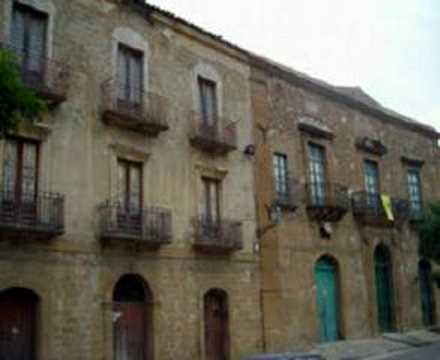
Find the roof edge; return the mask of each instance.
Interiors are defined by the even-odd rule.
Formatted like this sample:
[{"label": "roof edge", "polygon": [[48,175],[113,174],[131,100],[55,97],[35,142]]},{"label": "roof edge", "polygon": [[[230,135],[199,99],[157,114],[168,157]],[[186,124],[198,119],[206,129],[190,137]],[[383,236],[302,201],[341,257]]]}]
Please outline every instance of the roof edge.
[{"label": "roof edge", "polygon": [[274,62],[264,58],[226,40],[220,36],[202,28],[187,20],[157,6],[148,3],[144,0],[122,0],[122,4],[126,5],[135,4],[135,10],[143,9],[147,11],[149,18],[154,12],[170,20],[190,29],[243,55],[245,59],[241,58],[242,61],[247,60],[249,65],[257,67],[281,78],[327,97],[334,101],[356,108],[370,115],[376,116],[393,123],[421,133],[433,139],[440,139],[440,133],[433,127],[415,120],[411,121],[406,116],[399,114],[394,115],[367,104],[340,92],[330,85],[321,84],[307,75],[307,78],[301,76],[293,69],[278,65]]}]

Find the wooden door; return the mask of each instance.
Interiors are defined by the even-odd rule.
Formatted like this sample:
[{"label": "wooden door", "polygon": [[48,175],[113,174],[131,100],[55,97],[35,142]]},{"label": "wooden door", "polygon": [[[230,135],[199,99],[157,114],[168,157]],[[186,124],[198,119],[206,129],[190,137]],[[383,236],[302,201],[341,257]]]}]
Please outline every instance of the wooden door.
[{"label": "wooden door", "polygon": [[114,360],[148,360],[146,349],[147,345],[146,336],[146,308],[145,303],[114,303],[113,308],[114,320],[113,324],[114,344]]},{"label": "wooden door", "polygon": [[338,340],[339,336],[339,323],[337,276],[337,270],[335,265],[330,259],[320,259],[315,268],[315,276],[318,314],[319,318],[320,340],[322,342],[329,342]]},{"label": "wooden door", "polygon": [[421,305],[423,325],[426,326],[431,326],[435,324],[435,309],[434,296],[432,287],[432,283],[431,266],[429,262],[425,261],[420,261],[419,266],[419,278],[421,297]]},{"label": "wooden door", "polygon": [[382,332],[390,332],[394,330],[394,315],[393,306],[394,300],[393,296],[392,273],[392,267],[390,255],[387,249],[382,247],[377,247],[375,254],[376,298],[377,300],[377,310],[379,329]]},{"label": "wooden door", "polygon": [[36,301],[26,296],[20,297],[18,292],[7,292],[4,294],[0,295],[0,360],[33,360],[36,358],[35,351],[35,332],[36,310]]},{"label": "wooden door", "polygon": [[229,346],[229,332],[227,300],[226,294],[217,290],[212,290],[205,297],[204,309],[205,315],[205,338],[206,360],[228,360]]}]

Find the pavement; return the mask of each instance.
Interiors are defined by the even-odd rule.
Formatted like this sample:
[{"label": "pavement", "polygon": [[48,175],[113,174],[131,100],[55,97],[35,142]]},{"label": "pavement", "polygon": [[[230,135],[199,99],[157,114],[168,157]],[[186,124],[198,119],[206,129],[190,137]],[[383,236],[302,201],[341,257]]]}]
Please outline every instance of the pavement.
[{"label": "pavement", "polygon": [[399,360],[440,360],[440,332],[436,332],[424,330],[419,330],[402,334],[400,333],[388,333],[376,338],[360,340],[342,341],[326,344],[319,345],[313,350],[320,353],[326,360],[382,360],[386,359]]}]

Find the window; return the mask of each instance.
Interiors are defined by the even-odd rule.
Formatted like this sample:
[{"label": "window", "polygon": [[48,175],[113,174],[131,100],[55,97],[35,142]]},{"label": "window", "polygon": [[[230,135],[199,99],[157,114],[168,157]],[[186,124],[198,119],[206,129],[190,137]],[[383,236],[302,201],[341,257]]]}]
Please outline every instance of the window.
[{"label": "window", "polygon": [[38,144],[34,142],[18,139],[7,139],[5,146],[5,153],[3,173],[3,185],[4,197],[9,199],[34,201],[34,198],[37,191],[38,159]]},{"label": "window", "polygon": [[210,222],[218,222],[220,219],[220,181],[215,179],[206,178],[202,178],[203,186],[203,198],[204,202],[203,207],[203,214],[205,221]]},{"label": "window", "polygon": [[407,176],[409,196],[410,203],[412,214],[418,215],[422,213],[423,209],[423,204],[421,187],[420,170],[416,168],[409,168],[408,171]]},{"label": "window", "polygon": [[15,3],[14,5],[12,18],[11,41],[13,48],[17,52],[18,58],[24,70],[34,74],[34,76],[41,76],[44,72],[45,67],[46,43],[46,36],[47,22],[48,18],[46,14],[36,11],[31,8]]},{"label": "window", "polygon": [[273,156],[273,171],[275,190],[278,196],[285,198],[288,196],[288,168],[287,157],[285,154],[275,153]]},{"label": "window", "polygon": [[364,172],[365,190],[366,190],[368,194],[373,194],[377,195],[379,192],[379,174],[378,167],[377,163],[373,161],[367,160],[364,165]]},{"label": "window", "polygon": [[119,180],[118,184],[119,188],[120,206],[124,211],[133,212],[138,212],[142,206],[142,165],[139,163],[123,160],[119,160],[118,164],[119,172]]},{"label": "window", "polygon": [[201,110],[203,124],[209,126],[215,126],[217,119],[218,115],[217,102],[217,90],[215,82],[201,77],[199,77],[198,82],[200,94]]},{"label": "window", "polygon": [[318,206],[325,205],[326,189],[326,182],[325,159],[325,149],[318,145],[313,144],[309,144],[309,153],[310,161],[309,165],[310,177],[310,189],[311,193],[310,193],[312,204]]},{"label": "window", "polygon": [[143,88],[143,53],[120,44],[118,50],[118,86],[119,90],[118,95],[118,101],[133,104],[141,104]]},{"label": "window", "polygon": [[376,162],[370,160],[366,160],[364,164],[364,179],[366,194],[367,205],[376,208],[379,206],[379,173],[378,166]]}]

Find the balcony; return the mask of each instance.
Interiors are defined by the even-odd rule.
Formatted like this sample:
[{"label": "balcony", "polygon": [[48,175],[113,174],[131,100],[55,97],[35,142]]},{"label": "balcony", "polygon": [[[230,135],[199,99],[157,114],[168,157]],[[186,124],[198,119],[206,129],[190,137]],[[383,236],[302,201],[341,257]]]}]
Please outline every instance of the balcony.
[{"label": "balcony", "polygon": [[0,48],[9,50],[15,56],[21,78],[24,84],[30,88],[50,106],[54,106],[64,102],[67,98],[67,91],[69,70],[66,65],[57,61],[19,48],[13,45],[4,44],[0,44]]},{"label": "balcony", "polygon": [[273,205],[280,208],[283,211],[287,211],[292,212],[296,210],[298,205],[298,201],[297,194],[295,191],[296,185],[297,183],[295,179],[291,178],[287,178],[285,183],[278,183],[274,180],[274,196]]},{"label": "balcony", "polygon": [[337,222],[341,220],[349,210],[349,199],[347,186],[325,182],[306,183],[307,203],[307,211],[310,218],[322,222]]},{"label": "balcony", "polygon": [[168,100],[161,96],[151,92],[146,92],[141,89],[125,86],[113,78],[103,83],[102,88],[102,111],[103,121],[108,125],[140,133],[147,136],[156,137],[160,133],[169,129],[168,122]]},{"label": "balcony", "polygon": [[0,238],[3,240],[10,240],[15,239],[19,241],[24,240],[49,240],[64,233],[64,196],[52,193],[41,193],[17,196],[14,191],[0,191]]},{"label": "balcony", "polygon": [[383,204],[382,195],[380,194],[369,193],[365,191],[353,193],[352,200],[353,214],[358,221],[366,225],[381,226],[391,226],[395,223],[401,223],[409,219],[411,215],[410,203],[406,199],[391,198],[391,209],[394,220],[390,220]]},{"label": "balcony", "polygon": [[100,237],[105,245],[116,244],[120,244],[139,245],[152,248],[157,248],[162,245],[169,244],[172,238],[172,219],[170,211],[163,209],[152,207],[142,209],[136,208],[128,208],[124,206],[118,201],[105,201],[98,209]]},{"label": "balcony", "polygon": [[192,146],[208,153],[219,155],[224,155],[231,151],[237,150],[237,134],[236,123],[228,122],[224,119],[217,119],[214,124],[210,124],[203,120],[203,114],[193,113],[191,121],[191,128],[189,136],[189,139]]},{"label": "balcony", "polygon": [[222,253],[227,253],[243,249],[242,226],[241,222],[221,219],[222,220],[216,220],[202,216],[193,219],[194,235],[194,247],[198,250],[209,252]]},{"label": "balcony", "polygon": [[414,223],[422,222],[425,217],[425,212],[424,205],[422,201],[409,201],[410,211],[410,215],[409,220]]}]

